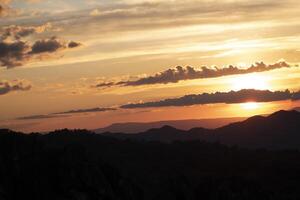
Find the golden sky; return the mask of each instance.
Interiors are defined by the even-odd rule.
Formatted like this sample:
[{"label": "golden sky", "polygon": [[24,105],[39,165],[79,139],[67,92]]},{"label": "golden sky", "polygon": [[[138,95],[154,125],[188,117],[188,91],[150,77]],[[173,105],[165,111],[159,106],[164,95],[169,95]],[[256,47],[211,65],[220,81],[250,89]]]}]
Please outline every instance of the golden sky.
[{"label": "golden sky", "polygon": [[[249,116],[256,114],[265,114],[280,109],[291,109],[299,106],[300,62],[300,5],[298,0],[162,0],[50,0],[0,0],[0,126],[29,131],[50,130],[56,128],[96,128],[117,122],[136,121],[153,121],[173,119],[214,118],[223,117]],[[218,92],[222,92],[227,97],[221,98]],[[262,90],[270,93],[257,94]],[[234,97],[239,99],[233,102]]]}]

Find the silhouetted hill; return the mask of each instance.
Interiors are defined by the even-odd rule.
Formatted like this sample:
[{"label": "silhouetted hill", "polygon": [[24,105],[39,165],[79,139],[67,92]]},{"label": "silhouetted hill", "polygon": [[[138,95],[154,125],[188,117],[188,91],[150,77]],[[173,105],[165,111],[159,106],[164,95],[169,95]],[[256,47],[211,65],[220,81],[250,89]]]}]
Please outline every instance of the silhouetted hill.
[{"label": "silhouetted hill", "polygon": [[268,116],[254,116],[243,121],[234,123],[215,129],[194,128],[188,131],[180,130],[169,127],[163,127],[159,129],[153,129],[137,134],[124,134],[119,133],[117,134],[107,133],[103,134],[106,135],[118,138],[151,141],[156,141],[167,142],[179,140],[185,141],[188,140],[203,140],[211,142],[218,142],[231,145],[238,145],[246,147],[273,148],[300,148],[300,112],[294,111],[279,111]]},{"label": "silhouetted hill", "polygon": [[185,138],[185,136],[184,131],[174,128],[170,126],[164,126],[160,128],[154,128],[144,132],[136,134],[132,134],[114,133],[103,133],[102,135],[113,137],[120,139],[130,139],[144,141],[152,141],[169,142],[177,140],[184,140]]},{"label": "silhouetted hill", "polygon": [[235,123],[219,128],[214,131],[217,139],[222,143],[227,144],[235,144],[243,146],[251,147],[274,148],[299,148],[300,142],[300,113],[296,111],[278,111],[266,117],[259,116],[255,116],[248,119],[242,122]]},{"label": "silhouetted hill", "polygon": [[300,112],[300,107],[296,107],[291,110],[296,110],[296,111]]},{"label": "silhouetted hill", "polygon": [[[167,143],[126,140],[121,140],[97,134],[84,130],[58,130],[45,135],[36,133],[27,135],[3,129],[0,133],[0,200],[26,199],[37,200],[82,200],[173,200],[265,200],[300,199],[300,152],[291,150],[279,151],[259,149],[255,150],[245,149],[234,146],[230,147],[217,143],[210,143],[202,141],[181,141]],[[266,118],[255,117],[241,123],[239,127],[244,127],[243,123],[251,127],[255,126],[261,120],[278,120],[283,115],[289,119],[290,113],[277,114]],[[145,133],[144,137],[154,134],[166,133],[163,137],[177,136],[179,130],[165,125],[162,129],[152,129]],[[202,132],[206,133],[207,129],[196,128],[190,131]],[[226,127],[234,127],[238,124],[234,124]]]},{"label": "silhouetted hill", "polygon": [[[75,131],[63,130],[51,133],[47,135],[34,134],[26,135],[3,129],[0,132],[0,200],[30,199],[34,200],[73,199],[141,199],[139,189],[128,179],[122,176],[117,169],[103,162],[98,155],[85,147],[90,144],[94,134],[87,131],[79,130]],[[112,141],[101,136],[96,136],[103,142]]]},{"label": "silhouetted hill", "polygon": [[244,120],[246,118],[240,117],[236,117],[234,118],[227,118],[205,119],[201,119],[179,120],[160,121],[154,122],[143,122],[145,123],[139,122],[138,122],[116,123],[106,127],[93,130],[97,133],[106,133],[104,132],[118,133],[122,132],[123,133],[138,133],[146,131],[153,128],[159,128],[166,125],[171,126],[178,129],[184,130],[188,130],[195,127],[214,128],[216,128],[221,127],[230,123],[231,123]]}]

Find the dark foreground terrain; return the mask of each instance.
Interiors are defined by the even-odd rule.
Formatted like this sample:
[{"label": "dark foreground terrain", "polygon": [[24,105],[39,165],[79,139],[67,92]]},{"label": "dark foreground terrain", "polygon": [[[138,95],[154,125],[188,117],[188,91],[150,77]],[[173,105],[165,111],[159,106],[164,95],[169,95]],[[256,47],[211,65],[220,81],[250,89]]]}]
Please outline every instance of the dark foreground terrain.
[{"label": "dark foreground terrain", "polygon": [[[108,134],[100,135],[84,130],[63,130],[52,132],[46,135],[36,134],[27,135],[6,130],[0,130],[0,200],[65,200],[69,199],[82,200],[195,200],[300,200],[300,152],[293,146],[300,143],[297,139],[300,133],[297,122],[299,113],[294,111],[286,112],[282,111],[265,118],[258,117],[252,118],[238,124],[233,124],[221,129],[232,138],[237,134],[238,140],[223,141],[229,146],[223,145],[216,141],[206,141],[199,139],[167,140],[167,143],[152,140],[144,140],[140,137],[127,139],[122,136],[122,139],[113,138]],[[275,145],[271,145],[270,139],[266,141],[268,148],[256,148],[257,143],[253,141],[263,132],[263,138],[272,136],[281,138],[281,141],[274,140]],[[174,130],[169,127],[160,128],[158,134],[172,135]],[[290,142],[289,137],[295,138],[291,148],[287,148],[286,141]],[[250,139],[250,143],[245,143],[240,134],[244,135]],[[189,134],[201,134],[198,131],[203,129],[192,129]],[[231,131],[242,130],[239,134]],[[274,131],[270,130],[271,125],[275,127]],[[264,142],[259,139],[259,146]],[[271,120],[275,120],[270,124],[266,123]],[[226,136],[217,135],[221,139]],[[255,136],[249,137],[250,132]],[[237,145],[231,144],[235,141]]]}]

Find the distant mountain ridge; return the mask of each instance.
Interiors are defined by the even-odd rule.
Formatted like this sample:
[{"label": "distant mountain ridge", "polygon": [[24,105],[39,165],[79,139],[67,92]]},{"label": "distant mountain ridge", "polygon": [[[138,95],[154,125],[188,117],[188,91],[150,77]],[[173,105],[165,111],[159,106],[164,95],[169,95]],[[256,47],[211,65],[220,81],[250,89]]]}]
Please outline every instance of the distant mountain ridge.
[{"label": "distant mountain ridge", "polygon": [[122,132],[123,133],[138,133],[146,131],[153,128],[159,128],[165,126],[165,125],[174,127],[175,128],[183,130],[188,130],[195,127],[200,127],[209,128],[209,129],[221,127],[230,123],[240,121],[241,121],[247,118],[244,117],[235,117],[231,118],[226,118],[204,119],[197,119],[175,120],[158,121],[152,122],[133,122],[119,123],[115,123],[103,128],[95,129],[94,132],[99,133],[103,133],[107,132],[118,133]]},{"label": "distant mountain ridge", "polygon": [[300,148],[300,112],[294,110],[290,111],[284,111],[282,110],[265,117],[263,116],[257,116],[251,117],[243,121],[234,123],[215,129],[197,128],[193,128],[187,131],[174,128],[170,126],[164,126],[160,128],[156,128],[136,134],[112,133],[104,133],[104,135],[121,139],[128,139],[150,141],[170,142],[178,140],[180,141],[197,140],[204,140],[210,142],[218,142],[229,145],[238,145],[246,147],[265,148]]}]

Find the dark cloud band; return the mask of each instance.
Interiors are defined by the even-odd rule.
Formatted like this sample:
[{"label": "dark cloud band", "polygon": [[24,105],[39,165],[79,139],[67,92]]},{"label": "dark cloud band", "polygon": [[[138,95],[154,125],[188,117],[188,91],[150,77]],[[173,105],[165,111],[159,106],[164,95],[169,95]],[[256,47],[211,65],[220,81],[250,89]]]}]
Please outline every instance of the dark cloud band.
[{"label": "dark cloud band", "polygon": [[197,94],[183,96],[183,97],[176,98],[150,102],[127,104],[120,107],[123,108],[140,108],[157,107],[180,106],[187,106],[201,104],[199,105],[210,104],[222,103],[231,104],[235,103],[256,102],[267,102],[287,100],[300,100],[300,91],[295,93],[288,91],[290,90],[282,91],[277,91],[273,92],[268,90],[263,90],[245,89],[238,91],[222,92]]}]

